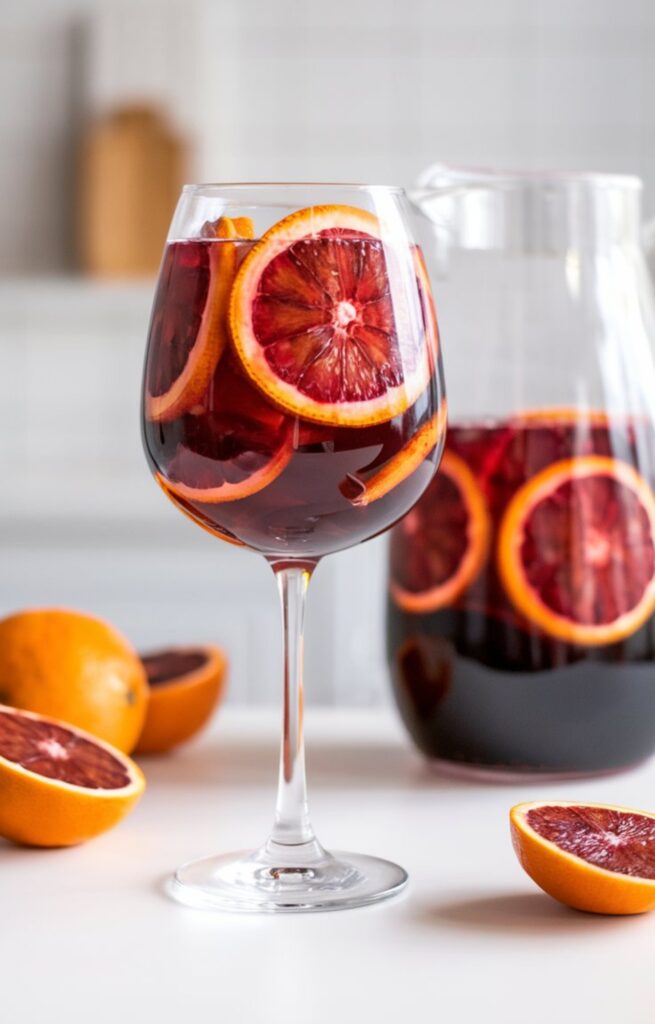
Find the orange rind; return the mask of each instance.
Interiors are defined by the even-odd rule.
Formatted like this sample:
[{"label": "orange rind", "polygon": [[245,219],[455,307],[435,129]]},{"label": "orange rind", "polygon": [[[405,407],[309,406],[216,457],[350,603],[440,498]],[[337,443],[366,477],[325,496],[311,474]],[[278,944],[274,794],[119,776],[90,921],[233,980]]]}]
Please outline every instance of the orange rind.
[{"label": "orange rind", "polygon": [[510,810],[510,827],[513,846],[521,866],[536,884],[553,898],[570,907],[591,913],[614,915],[640,914],[655,908],[655,814],[614,805],[577,803],[570,801],[546,802],[536,801],[517,805]]},{"label": "orange rind", "polygon": [[190,648],[172,648],[142,656],[150,687],[150,697],[147,716],[136,750],[137,754],[164,752],[186,742],[205,726],[223,693],[227,664],[224,652],[215,645]]},{"label": "orange rind", "polygon": [[0,835],[15,842],[34,846],[53,847],[74,845],[89,839],[116,825],[132,808],[144,791],[145,781],[139,768],[129,757],[85,731],[51,718],[0,705]]},{"label": "orange rind", "polygon": [[402,610],[417,614],[429,613],[456,602],[478,576],[487,559],[491,534],[491,522],[484,495],[473,473],[461,457],[448,450],[443,455],[438,472],[421,502],[409,513],[394,531],[391,548],[392,574],[390,584],[391,597]]},{"label": "orange rind", "polygon": [[636,630],[655,612],[655,498],[648,484],[632,465],[608,456],[590,455],[555,462],[528,480],[511,498],[501,522],[498,538],[498,568],[505,590],[517,612],[528,622],[550,636],[574,644],[597,646],[619,642]]}]

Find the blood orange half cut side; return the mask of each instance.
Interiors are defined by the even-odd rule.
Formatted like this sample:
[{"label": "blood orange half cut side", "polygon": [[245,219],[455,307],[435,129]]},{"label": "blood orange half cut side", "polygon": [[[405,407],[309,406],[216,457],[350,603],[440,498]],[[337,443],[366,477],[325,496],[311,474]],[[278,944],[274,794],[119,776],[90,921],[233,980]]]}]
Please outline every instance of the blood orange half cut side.
[{"label": "blood orange half cut side", "polygon": [[189,648],[168,648],[141,656],[148,678],[150,693],[147,717],[136,749],[137,753],[157,753],[166,751],[190,739],[206,724],[223,691],[227,664],[226,656],[221,649],[212,645]]},{"label": "blood orange half cut side", "polygon": [[471,470],[461,458],[447,450],[443,457],[437,474],[419,504],[408,513],[392,534],[390,595],[403,610],[414,613],[431,612],[457,600],[477,576],[487,557],[491,530],[491,523],[484,496]]},{"label": "blood orange half cut side", "polygon": [[165,475],[158,474],[157,479],[164,490],[187,501],[212,504],[238,500],[257,493],[277,478],[290,461],[293,453],[292,421],[265,400],[234,363],[232,356],[226,355],[217,371],[213,384],[207,396],[208,406],[200,415],[186,417],[184,437],[167,466]]},{"label": "blood orange half cut side", "polygon": [[608,456],[592,455],[558,461],[534,476],[517,491],[507,507],[498,534],[498,570],[510,600],[521,615],[549,635],[570,643],[593,646],[618,642],[635,631],[655,611],[655,501],[650,486],[631,465]]},{"label": "blood orange half cut side", "polygon": [[[146,414],[153,421],[171,421],[189,411],[201,400],[228,341],[227,311],[230,291],[237,271],[237,248],[232,241],[252,237],[252,221],[248,227],[247,218],[239,218],[238,222],[222,216],[212,227],[212,237],[221,241],[211,244],[191,241],[171,244],[166,251],[151,333],[146,382]],[[200,310],[200,314],[192,314],[192,310]]]},{"label": "blood orange half cut side", "polygon": [[376,217],[352,206],[316,206],[296,212],[273,226],[246,256],[237,275],[230,301],[230,324],[234,344],[244,368],[258,388],[285,411],[311,421],[339,426],[365,426],[388,421],[406,410],[426,387],[431,370],[427,343],[408,328],[409,316],[394,309],[387,260]]},{"label": "blood orange half cut side", "polygon": [[143,791],[145,783],[139,768],[125,754],[85,732],[61,722],[6,706],[0,706],[0,835],[18,842],[41,846],[61,846],[79,843],[113,826],[129,811]]},{"label": "blood orange half cut side", "polygon": [[545,892],[566,905],[589,912],[609,914],[629,914],[642,913],[655,907],[655,814],[618,806],[567,802],[532,802],[515,806],[510,813],[510,826],[514,849],[524,870]]},{"label": "blood orange half cut side", "polygon": [[447,416],[446,401],[441,407],[391,459],[366,479],[350,474],[340,485],[341,492],[357,507],[365,507],[387,494],[410,476],[437,447],[444,433]]}]

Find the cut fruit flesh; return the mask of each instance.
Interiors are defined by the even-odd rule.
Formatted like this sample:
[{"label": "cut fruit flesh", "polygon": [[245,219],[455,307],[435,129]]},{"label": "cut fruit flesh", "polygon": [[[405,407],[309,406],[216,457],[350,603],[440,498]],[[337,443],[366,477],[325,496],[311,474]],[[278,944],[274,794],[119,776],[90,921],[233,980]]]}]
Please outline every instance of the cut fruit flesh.
[{"label": "cut fruit flesh", "polygon": [[185,437],[168,465],[166,479],[159,473],[157,479],[165,490],[188,501],[211,504],[237,500],[257,493],[278,477],[289,462],[293,453],[293,436],[292,421],[265,400],[226,355],[208,394],[209,407],[199,417],[189,417]]},{"label": "cut fruit flesh", "polygon": [[427,386],[431,371],[426,340],[398,336],[396,313],[393,306],[386,258],[377,219],[368,212],[348,206],[318,206],[295,212],[272,227],[246,256],[237,275],[230,302],[230,326],[236,351],[248,375],[269,398],[286,411],[311,421],[339,426],[362,426],[385,422],[406,410]]},{"label": "cut fruit flesh", "polygon": [[127,755],[85,732],[59,721],[0,705],[0,835],[18,842],[43,846],[71,845],[92,837],[117,823],[139,798],[145,785],[141,771]]},{"label": "cut fruit flesh", "polygon": [[544,891],[566,905],[589,912],[609,914],[629,914],[642,913],[655,907],[655,814],[613,805],[564,802],[535,802],[517,805],[510,811],[510,826],[514,849],[524,870]]},{"label": "cut fruit flesh", "polygon": [[390,593],[397,605],[405,611],[419,614],[433,611],[457,600],[478,575],[487,557],[491,531],[491,523],[484,496],[474,476],[464,460],[450,451],[445,451],[438,472],[420,504],[410,511],[393,533],[391,545],[391,570]]},{"label": "cut fruit flesh", "polygon": [[206,724],[223,692],[227,665],[225,654],[220,648],[210,645],[191,648],[170,648],[142,657],[150,685],[150,700],[145,725],[137,746],[137,753],[159,753],[175,747],[191,738]]},{"label": "cut fruit flesh", "polygon": [[[147,372],[146,414],[150,420],[167,422],[175,419],[192,409],[202,398],[228,342],[227,313],[230,293],[237,269],[237,248],[230,241],[252,237],[252,222],[239,217],[240,225],[225,216],[215,223],[213,237],[221,240],[220,244],[170,245],[166,251],[161,286],[175,293],[162,306],[161,318],[154,323],[151,333],[152,363]],[[199,289],[204,287],[206,292],[200,321],[189,317],[188,312]]]},{"label": "cut fruit flesh", "polygon": [[199,669],[204,668],[208,660],[204,650],[196,648],[168,648],[148,655],[141,656],[148,679],[148,683],[151,688],[190,677]]},{"label": "cut fruit flesh", "polygon": [[340,490],[356,507],[365,507],[387,494],[411,475],[437,447],[444,433],[447,415],[445,400],[438,413],[434,414],[400,450],[386,464],[365,480],[353,475],[348,476],[340,486]]},{"label": "cut fruit flesh", "polygon": [[648,484],[632,466],[608,456],[593,455],[558,461],[534,476],[515,493],[506,510],[498,534],[498,571],[510,600],[521,615],[549,635],[567,642],[590,646],[616,643],[637,630],[655,610],[655,500]]}]

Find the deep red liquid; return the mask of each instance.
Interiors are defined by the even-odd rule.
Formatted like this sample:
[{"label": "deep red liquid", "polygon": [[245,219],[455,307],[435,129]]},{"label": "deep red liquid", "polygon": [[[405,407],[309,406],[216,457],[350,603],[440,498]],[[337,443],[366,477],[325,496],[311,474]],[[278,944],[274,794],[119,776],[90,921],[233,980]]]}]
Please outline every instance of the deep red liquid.
[{"label": "deep red liquid", "polygon": [[[446,447],[464,459],[482,488],[492,520],[491,552],[482,570],[463,595],[451,605],[423,615],[404,611],[390,598],[388,605],[388,651],[395,695],[406,724],[421,749],[431,757],[483,766],[560,771],[595,771],[622,767],[641,760],[655,750],[655,621],[653,617],[625,638],[605,646],[585,646],[556,639],[517,613],[504,588],[497,561],[498,526],[509,501],[521,485],[549,465],[560,460],[587,455],[609,455],[633,465],[653,485],[654,447],[651,425],[617,419],[608,423],[583,421],[523,425],[506,423],[450,427]],[[418,535],[406,562],[406,572],[420,576],[429,554]],[[429,511],[436,480],[418,504]],[[457,541],[453,542],[454,557],[458,557]]]},{"label": "deep red liquid", "polygon": [[[201,401],[189,412],[169,422],[155,422],[144,416],[144,444],[152,470],[173,485],[180,481],[197,487],[211,487],[225,480],[234,485],[265,469],[276,451],[288,444],[291,455],[281,472],[256,493],[235,500],[212,503],[166,491],[171,500],[209,531],[271,556],[314,559],[375,536],[401,517],[423,492],[433,474],[437,451],[388,493],[364,508],[353,504],[360,480],[365,481],[397,454],[437,410],[436,380],[431,381],[421,396],[404,414],[378,426],[349,428],[325,426],[284,413],[251,384],[235,353],[228,346]],[[146,384],[154,395],[164,391],[183,363],[184,346],[198,330],[207,295],[209,248],[222,242],[199,240],[171,243],[165,254],[151,325],[146,368]],[[254,242],[239,242],[240,259]]]}]

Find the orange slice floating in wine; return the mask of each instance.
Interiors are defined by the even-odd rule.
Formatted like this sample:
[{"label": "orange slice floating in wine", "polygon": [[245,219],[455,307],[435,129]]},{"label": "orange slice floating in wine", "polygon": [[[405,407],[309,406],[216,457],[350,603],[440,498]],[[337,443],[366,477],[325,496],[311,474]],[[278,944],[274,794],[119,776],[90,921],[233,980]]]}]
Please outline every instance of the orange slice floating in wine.
[{"label": "orange slice floating in wine", "polygon": [[272,227],[246,256],[237,275],[230,302],[230,325],[236,351],[249,377],[277,406],[306,420],[338,426],[364,426],[385,422],[406,410],[426,387],[431,370],[428,344],[407,327],[407,315],[398,316],[393,304],[386,256],[377,219],[372,214],[351,206],[316,206],[293,213]]},{"label": "orange slice floating in wine", "polygon": [[510,813],[510,824],[513,846],[523,868],[536,884],[555,899],[571,907],[588,912],[617,915],[642,913],[655,908],[655,814],[619,806],[598,804],[577,804],[573,802],[531,802],[515,806]]},{"label": "orange slice floating in wine", "polygon": [[[157,352],[146,370],[146,415],[153,421],[172,421],[192,409],[202,398],[228,342],[227,312],[230,292],[237,271],[237,248],[231,241],[253,237],[253,225],[249,218],[230,219],[222,216],[213,226],[212,237],[222,241],[214,244],[198,243],[171,245],[166,252],[160,287],[172,290],[176,301],[154,305],[162,310],[151,331],[151,350]],[[195,302],[198,288],[205,291],[203,310],[199,321],[188,316],[188,307]]]},{"label": "orange slice floating in wine", "polygon": [[340,486],[341,492],[350,499],[353,505],[360,507],[367,506],[390,492],[411,475],[436,448],[444,434],[447,416],[447,410],[445,400],[438,413],[431,417],[401,449],[379,469],[366,479],[350,474]]},{"label": "orange slice floating in wine", "polygon": [[457,600],[478,575],[487,557],[491,531],[491,523],[484,495],[467,464],[453,452],[445,451],[438,472],[420,503],[409,512],[394,531],[391,542],[391,596],[402,610],[414,613],[425,613],[434,611]]},{"label": "orange slice floating in wine", "polygon": [[506,510],[498,533],[498,570],[510,600],[521,615],[549,635],[570,643],[593,646],[618,642],[635,631],[655,610],[655,501],[650,486],[631,465],[608,456],[592,455],[558,461],[534,476],[515,493]]},{"label": "orange slice floating in wine", "polygon": [[231,355],[225,354],[206,398],[208,405],[200,415],[186,417],[184,436],[167,466],[166,476],[157,473],[157,481],[168,494],[188,502],[212,504],[236,500],[253,495],[273,482],[288,464],[293,454],[293,438],[292,421],[258,392],[235,364]]}]

